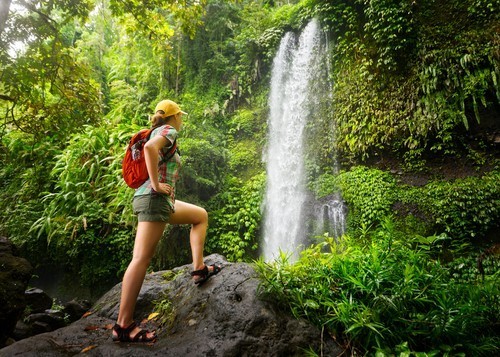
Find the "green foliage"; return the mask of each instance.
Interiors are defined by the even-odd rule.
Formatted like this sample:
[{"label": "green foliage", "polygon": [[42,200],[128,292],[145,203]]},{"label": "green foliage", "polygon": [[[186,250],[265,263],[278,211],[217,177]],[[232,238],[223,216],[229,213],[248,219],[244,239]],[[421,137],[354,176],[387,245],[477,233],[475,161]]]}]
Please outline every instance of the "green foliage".
[{"label": "green foliage", "polygon": [[376,65],[381,68],[390,71],[401,68],[403,69],[407,64],[407,57],[415,43],[415,18],[414,9],[416,9],[416,4],[412,1],[407,1],[382,0],[370,1],[364,0],[359,2],[364,5],[364,13],[366,20],[363,29],[373,42],[372,46],[376,49],[377,55]]},{"label": "green foliage", "polygon": [[[464,43],[460,46],[452,46],[454,48],[422,49],[425,53],[424,61],[418,69],[418,79],[420,83],[422,94],[418,102],[413,121],[409,127],[414,136],[427,140],[429,130],[436,131],[437,142],[429,148],[434,151],[439,151],[455,149],[453,134],[453,129],[463,127],[469,129],[471,118],[479,124],[481,120],[479,110],[480,106],[484,108],[491,106],[494,101],[486,98],[494,92],[498,93],[496,99],[500,101],[498,80],[499,76],[499,59],[491,55],[491,43],[477,44],[470,48],[468,35],[464,34]],[[416,145],[415,139],[407,138],[407,144],[411,147]]]},{"label": "green foliage", "polygon": [[382,226],[361,241],[345,235],[338,244],[332,237],[304,251],[296,264],[288,264],[286,255],[273,263],[257,262],[256,267],[262,279],[261,291],[268,298],[278,302],[297,317],[305,318],[328,331],[346,346],[350,346],[362,353],[375,354],[411,353],[490,355],[498,351],[499,340],[495,329],[499,316],[499,281],[498,270],[481,281],[477,275],[464,282],[451,279],[451,269],[433,259],[433,243],[424,244],[432,249],[424,249],[422,244],[407,237],[401,240],[388,220]]},{"label": "green foliage", "polygon": [[114,15],[126,17],[130,15],[131,24],[130,31],[142,31],[147,36],[155,40],[157,45],[173,34],[173,27],[178,27],[185,33],[192,37],[196,31],[197,26],[200,25],[200,18],[203,12],[203,7],[206,2],[205,0],[190,2],[184,0],[180,1],[168,1],[154,0],[146,2],[133,0],[118,1],[114,0],[110,0],[109,5]]},{"label": "green foliage", "polygon": [[[191,39],[185,39],[183,42],[183,57],[185,64],[185,76],[189,82],[189,87],[196,87],[189,90],[195,93],[199,93],[198,97],[203,96],[207,91],[214,90],[218,87],[223,87],[222,91],[219,90],[219,96],[223,93],[228,97],[232,90],[237,90],[237,83],[229,84],[233,79],[233,65],[237,61],[236,54],[234,50],[235,44],[233,39],[240,23],[239,12],[236,5],[226,1],[213,0],[208,2],[205,13],[202,19],[203,25],[198,28],[196,36]],[[218,95],[215,92],[208,96],[212,99]]]},{"label": "green foliage", "polygon": [[312,191],[314,191],[317,197],[320,198],[327,196],[335,192],[339,191],[339,186],[338,188],[336,176],[328,173],[325,173],[318,178],[310,187]]},{"label": "green foliage", "polygon": [[[414,120],[410,129],[414,136],[426,137],[431,129],[436,131],[438,142],[430,148],[440,152],[444,147],[453,148],[452,132],[455,127],[469,127],[471,115],[480,122],[479,106],[488,107],[493,103],[487,97],[496,92],[499,101],[498,75],[499,59],[492,51],[493,42],[491,28],[492,24],[498,21],[498,17],[490,13],[488,17],[480,19],[475,16],[475,9],[477,5],[473,2],[457,3],[447,3],[440,11],[441,17],[434,14],[436,4],[428,6],[421,14],[423,24],[420,29],[420,35],[427,39],[419,44],[419,56],[422,60],[417,68],[418,77],[421,93],[414,115]],[[457,33],[457,26],[463,29]]]},{"label": "green foliage", "polygon": [[240,139],[245,138],[252,137],[259,128],[258,127],[262,125],[262,120],[260,120],[255,110],[245,109],[241,109],[231,117],[229,124],[230,126],[229,134],[235,139]]},{"label": "green foliage", "polygon": [[212,196],[218,192],[223,183],[222,173],[225,168],[225,152],[223,148],[204,139],[184,138],[179,140],[179,144],[182,155],[182,175],[179,187],[182,193],[186,195],[192,195],[202,200],[207,200]]},{"label": "green foliage", "polygon": [[83,133],[74,135],[70,140],[67,148],[57,155],[55,164],[50,174],[52,180],[57,183],[51,192],[46,192],[42,199],[44,209],[37,221],[31,226],[32,239],[45,241],[54,251],[54,261],[61,261],[74,269],[78,269],[84,281],[90,283],[103,279],[109,279],[123,272],[129,259],[132,246],[131,231],[133,220],[130,207],[133,191],[127,188],[121,177],[121,162],[129,135],[138,128],[123,127],[119,130],[112,131],[104,127],[96,128],[88,126]]},{"label": "green foliage", "polygon": [[[498,226],[500,215],[500,178],[498,170],[494,170],[480,177],[471,177],[449,181],[433,181],[424,186],[416,187],[396,183],[395,179],[390,173],[357,165],[347,172],[341,172],[336,176],[329,174],[322,175],[315,182],[312,188],[318,197],[323,197],[339,191],[349,207],[348,224],[349,230],[363,230],[376,227],[387,216],[398,214],[401,218],[400,229],[405,230],[411,235],[438,232],[445,232],[454,239],[469,241],[479,237],[484,237],[488,231]],[[418,218],[408,212],[416,214]]]},{"label": "green foliage", "polygon": [[258,113],[257,110],[241,109],[232,115],[228,124],[229,127],[227,143],[229,152],[228,163],[230,174],[237,176],[245,180],[255,175],[263,169],[261,162],[262,150],[262,145],[265,140],[264,135],[264,130],[265,126],[263,124],[264,116]]},{"label": "green foliage", "polygon": [[154,309],[157,314],[158,312],[158,319],[161,325],[167,329],[171,327],[174,322],[176,315],[171,301],[167,296],[166,298],[154,302],[155,306]]},{"label": "green foliage", "polygon": [[471,239],[484,236],[487,231],[498,226],[500,215],[500,171],[492,171],[481,177],[471,177],[444,182],[434,181],[421,188],[417,187],[412,188],[402,187],[398,195],[400,200],[405,203],[418,204],[422,211],[430,215],[437,230],[446,232],[454,238]]},{"label": "green foliage", "polygon": [[[62,141],[68,133],[78,131],[83,124],[98,123],[100,113],[99,90],[98,86],[89,76],[89,69],[78,58],[72,47],[74,39],[79,35],[75,27],[85,18],[90,10],[90,1],[69,1],[52,4],[45,2],[19,4],[24,11],[13,11],[0,38],[0,104],[4,110],[2,118],[2,126],[14,126],[19,130],[32,134],[40,142],[48,135]],[[10,47],[13,43],[22,44],[23,50],[16,53],[15,57],[8,56],[8,50],[14,51]]]},{"label": "green foliage", "polygon": [[326,28],[330,30],[333,45],[332,66],[334,121],[336,128],[336,146],[341,160],[351,163],[360,159],[364,160],[389,149],[411,158],[421,157],[422,152],[455,153],[460,149],[458,137],[475,122],[481,122],[481,109],[492,110],[500,100],[499,79],[500,58],[496,49],[495,29],[499,19],[498,14],[491,11],[499,2],[459,1],[432,2],[416,6],[414,2],[386,0],[326,3],[318,0],[307,0],[300,3],[303,18],[319,17]]},{"label": "green foliage", "polygon": [[42,50],[38,49],[24,57],[19,58],[14,65],[3,66],[1,73],[2,78],[10,78],[1,87],[3,92],[12,99],[11,112],[4,117],[4,125],[8,125],[14,122],[19,129],[33,135],[39,140],[49,135],[62,141],[68,133],[78,131],[83,124],[96,123],[100,112],[100,107],[97,84],[87,79],[89,70],[76,60],[76,56],[68,49],[61,49],[55,59],[47,48]]},{"label": "green foliage", "polygon": [[44,208],[41,200],[44,191],[49,190],[51,184],[47,179],[52,168],[53,161],[58,149],[53,141],[48,140],[44,142],[35,142],[32,136],[19,131],[10,131],[3,135],[0,147],[0,154],[2,165],[0,165],[0,212],[0,230],[1,234],[8,236],[17,244],[29,246],[30,251],[39,252],[44,250],[37,243],[27,239],[26,235],[32,225],[38,218],[39,214]]},{"label": "green foliage", "polygon": [[237,143],[232,147],[231,154],[230,169],[234,172],[243,172],[244,170],[249,168],[254,169],[253,164],[259,161],[261,153],[258,149],[259,149],[257,143],[253,140],[249,140],[245,141],[241,141]]},{"label": "green foliage", "polygon": [[[345,161],[357,159],[365,159],[371,156],[376,152],[386,150],[392,146],[395,137],[406,137],[408,130],[405,126],[405,119],[410,113],[411,88],[408,88],[408,84],[395,78],[388,83],[381,82],[372,71],[373,59],[363,57],[359,60],[346,60],[336,71],[334,81],[334,93],[333,102],[334,120],[336,128],[337,148],[340,152],[338,156]],[[366,56],[367,49],[363,46],[359,50]]]},{"label": "green foliage", "polygon": [[342,172],[337,176],[333,176],[329,174],[322,175],[317,182],[316,192],[319,197],[327,195],[340,190],[343,198],[347,203],[349,208],[349,226],[354,229],[363,229],[371,226],[375,226],[391,213],[391,207],[396,198],[394,194],[396,187],[396,181],[390,174],[376,169],[372,169],[362,166],[357,166],[346,172]]},{"label": "green foliage", "polygon": [[[163,56],[158,56],[153,50],[150,42],[137,34],[127,34],[127,27],[114,25],[114,29],[116,38],[110,46],[101,51],[102,55],[101,62],[96,64],[94,71],[101,76],[102,88],[106,88],[106,97],[107,111],[106,118],[114,122],[121,122],[125,120],[138,124],[146,125],[148,116],[153,110],[150,105],[164,98],[160,96],[171,97],[172,92],[164,89],[165,83],[161,78],[167,76],[165,72],[174,70],[169,67],[160,70],[165,59]],[[82,41],[79,45],[84,49],[92,45]]]},{"label": "green foliage", "polygon": [[[478,268],[478,261],[481,259],[484,271],[485,271],[485,276],[496,276],[498,279],[498,273],[500,270],[500,261],[495,255],[486,256],[482,259],[476,254],[469,254],[457,258],[445,265],[448,267],[450,274],[450,278],[454,280],[457,283],[467,284],[476,282],[481,273]],[[496,296],[497,300],[500,299],[500,296]],[[498,300],[494,303],[496,304],[500,303]]]},{"label": "green foliage", "polygon": [[247,259],[251,254],[257,250],[260,224],[261,220],[261,205],[265,178],[263,173],[257,175],[245,183],[235,177],[231,179],[226,190],[213,199],[217,204],[218,208],[212,211],[209,233],[210,237],[214,237],[208,242],[210,250],[220,250],[230,261],[241,261]]}]

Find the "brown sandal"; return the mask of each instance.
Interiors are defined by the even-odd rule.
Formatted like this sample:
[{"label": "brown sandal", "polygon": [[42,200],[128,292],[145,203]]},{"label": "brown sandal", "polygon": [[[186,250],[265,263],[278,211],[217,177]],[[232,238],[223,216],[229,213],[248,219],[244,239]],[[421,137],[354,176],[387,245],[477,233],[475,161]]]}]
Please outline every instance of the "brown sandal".
[{"label": "brown sandal", "polygon": [[198,270],[191,272],[191,276],[198,276],[200,277],[193,282],[196,284],[201,285],[205,282],[212,276],[217,274],[222,270],[222,266],[221,266],[213,264],[209,266],[213,267],[212,268],[211,272],[206,265],[203,269]]},{"label": "brown sandal", "polygon": [[124,328],[117,324],[114,325],[113,330],[117,335],[112,336],[113,341],[126,342],[150,342],[155,341],[157,337],[156,333],[154,333],[153,337],[149,338],[146,336],[149,331],[141,329],[132,339],[130,336],[131,333],[137,326],[136,322],[132,322],[128,327]]}]

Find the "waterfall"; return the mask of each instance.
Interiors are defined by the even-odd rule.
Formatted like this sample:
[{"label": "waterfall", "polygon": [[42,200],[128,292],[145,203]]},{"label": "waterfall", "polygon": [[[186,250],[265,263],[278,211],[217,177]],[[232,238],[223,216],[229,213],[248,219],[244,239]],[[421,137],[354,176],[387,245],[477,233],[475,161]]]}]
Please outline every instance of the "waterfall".
[{"label": "waterfall", "polygon": [[[304,29],[298,38],[293,32],[286,33],[281,42],[273,63],[269,101],[270,111],[268,122],[269,138],[265,159],[267,167],[267,183],[264,204],[264,234],[262,254],[267,261],[278,256],[280,250],[291,254],[293,258],[297,258],[308,233],[308,221],[313,213],[310,208],[310,198],[306,188],[306,172],[304,163],[305,133],[309,121],[313,119],[315,113],[314,108],[318,101],[318,81],[325,81],[317,76],[322,74],[321,67],[324,62],[326,52],[322,40],[322,33],[318,20],[312,20]],[[325,214],[319,213],[321,220]]]},{"label": "waterfall", "polygon": [[339,194],[333,194],[322,199],[315,203],[313,210],[314,218],[312,232],[318,235],[322,235],[326,233],[331,237],[336,239],[344,233],[346,226],[345,228],[346,207]]}]

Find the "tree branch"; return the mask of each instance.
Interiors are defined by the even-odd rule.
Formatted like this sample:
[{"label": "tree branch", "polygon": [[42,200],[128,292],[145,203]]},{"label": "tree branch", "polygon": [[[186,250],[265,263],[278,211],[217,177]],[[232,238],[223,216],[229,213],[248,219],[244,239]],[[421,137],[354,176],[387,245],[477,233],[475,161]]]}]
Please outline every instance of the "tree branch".
[{"label": "tree branch", "polygon": [[37,9],[36,7],[31,4],[30,4],[23,0],[18,0],[19,3],[27,9],[39,15],[46,24],[56,33],[58,33],[58,28],[54,25],[58,25],[58,23],[49,16],[46,14]]},{"label": "tree branch", "polygon": [[7,95],[1,94],[0,95],[0,100],[10,101],[11,102],[15,102],[15,99]]}]

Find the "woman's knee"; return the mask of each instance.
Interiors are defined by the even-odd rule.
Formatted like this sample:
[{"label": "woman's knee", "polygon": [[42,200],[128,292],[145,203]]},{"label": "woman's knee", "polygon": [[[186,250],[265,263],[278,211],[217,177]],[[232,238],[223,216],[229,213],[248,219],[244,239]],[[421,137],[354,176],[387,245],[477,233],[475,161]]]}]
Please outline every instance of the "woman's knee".
[{"label": "woman's knee", "polygon": [[142,255],[133,255],[130,265],[137,268],[143,269],[147,269],[152,259],[153,258],[148,256]]},{"label": "woman's knee", "polygon": [[202,207],[200,207],[201,209],[201,214],[200,212],[202,222],[204,223],[208,223],[208,214],[207,210]]},{"label": "woman's knee", "polygon": [[198,224],[207,224],[208,222],[208,213],[204,208],[200,207],[199,208],[198,216],[199,220]]}]

